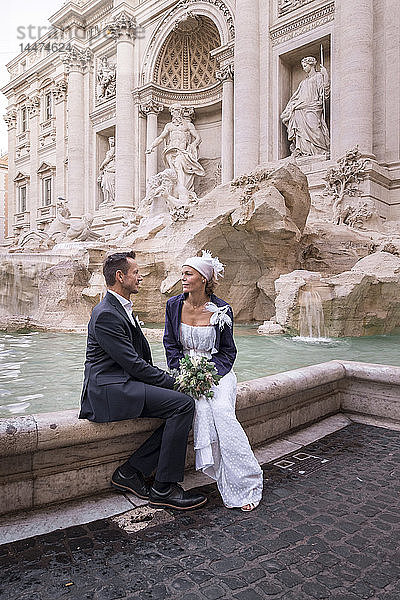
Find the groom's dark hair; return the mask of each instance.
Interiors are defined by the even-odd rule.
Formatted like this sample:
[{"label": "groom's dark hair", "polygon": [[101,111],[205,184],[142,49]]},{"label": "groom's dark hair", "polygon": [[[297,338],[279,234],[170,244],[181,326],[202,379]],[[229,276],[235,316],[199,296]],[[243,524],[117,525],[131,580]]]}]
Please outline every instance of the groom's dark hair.
[{"label": "groom's dark hair", "polygon": [[134,251],[126,252],[115,253],[109,256],[104,260],[103,267],[103,273],[107,286],[113,286],[116,281],[116,272],[120,270],[125,274],[126,274],[129,268],[129,263],[128,258],[135,259],[136,255]]}]

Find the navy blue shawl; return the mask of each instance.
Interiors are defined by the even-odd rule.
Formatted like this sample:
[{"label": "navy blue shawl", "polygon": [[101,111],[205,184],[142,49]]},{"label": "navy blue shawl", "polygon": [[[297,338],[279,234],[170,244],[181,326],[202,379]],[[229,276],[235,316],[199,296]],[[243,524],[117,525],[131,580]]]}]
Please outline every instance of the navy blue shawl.
[{"label": "navy blue shawl", "polygon": [[[184,357],[183,348],[180,339],[180,329],[182,308],[185,297],[184,293],[169,299],[166,304],[165,327],[163,341],[166,353],[167,362],[169,368],[179,368],[179,360]],[[227,313],[232,320],[232,327],[225,325],[222,330],[215,324],[216,334],[215,348],[218,352],[213,354],[211,359],[215,364],[219,375],[223,376],[230,371],[236,358],[237,352],[233,337],[233,313],[230,305]],[[227,303],[213,294],[212,293],[209,300],[219,307],[228,305]]]}]

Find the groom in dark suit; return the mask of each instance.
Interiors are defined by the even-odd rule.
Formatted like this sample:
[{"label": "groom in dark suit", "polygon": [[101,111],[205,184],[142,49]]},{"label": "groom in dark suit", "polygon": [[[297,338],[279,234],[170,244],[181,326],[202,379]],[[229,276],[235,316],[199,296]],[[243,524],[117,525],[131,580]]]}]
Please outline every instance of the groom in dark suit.
[{"label": "groom in dark suit", "polygon": [[[83,389],[82,393],[80,418],[84,418],[97,422],[108,422],[140,417],[165,419],[163,424],[112,474],[111,485],[118,490],[131,492],[140,498],[149,500],[151,505],[185,510],[201,506],[207,501],[206,497],[198,493],[186,492],[176,483],[183,480],[188,435],[191,428],[194,412],[194,402],[191,397],[173,390],[174,380],[167,372],[153,366],[150,348],[137,320],[132,312],[131,294],[137,294],[142,280],[133,252],[122,252],[111,255],[104,261],[103,272],[108,290],[106,296],[93,310],[89,324]],[[155,481],[150,489],[143,476],[148,476],[156,470]]]}]

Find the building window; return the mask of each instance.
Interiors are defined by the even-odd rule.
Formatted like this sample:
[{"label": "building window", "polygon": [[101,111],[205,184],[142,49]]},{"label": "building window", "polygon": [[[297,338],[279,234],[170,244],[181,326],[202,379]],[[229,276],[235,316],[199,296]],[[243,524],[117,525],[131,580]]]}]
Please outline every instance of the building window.
[{"label": "building window", "polygon": [[47,177],[49,178],[44,178],[42,181],[42,204],[43,206],[47,206],[51,205],[52,201],[52,181],[51,177]]},{"label": "building window", "polygon": [[25,132],[27,129],[27,111],[26,107],[23,107],[21,110],[21,132]]},{"label": "building window", "polygon": [[27,206],[27,186],[25,185],[18,188],[19,192],[18,197],[19,195],[19,213],[23,213],[26,212]]},{"label": "building window", "polygon": [[52,96],[51,92],[45,94],[45,107],[44,105],[45,113],[45,121],[49,120],[52,116]]}]

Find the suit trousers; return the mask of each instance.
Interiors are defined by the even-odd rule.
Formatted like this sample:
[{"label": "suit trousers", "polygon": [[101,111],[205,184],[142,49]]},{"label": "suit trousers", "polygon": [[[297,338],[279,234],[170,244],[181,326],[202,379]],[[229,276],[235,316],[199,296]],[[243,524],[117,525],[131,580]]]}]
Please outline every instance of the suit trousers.
[{"label": "suit trousers", "polygon": [[129,465],[148,476],[156,469],[156,480],[163,482],[174,482],[183,481],[188,437],[193,422],[195,403],[191,397],[182,393],[168,389],[145,384],[145,399],[143,411],[139,416],[143,418],[160,418],[166,421],[155,430],[151,436],[136,450],[128,460]]}]

